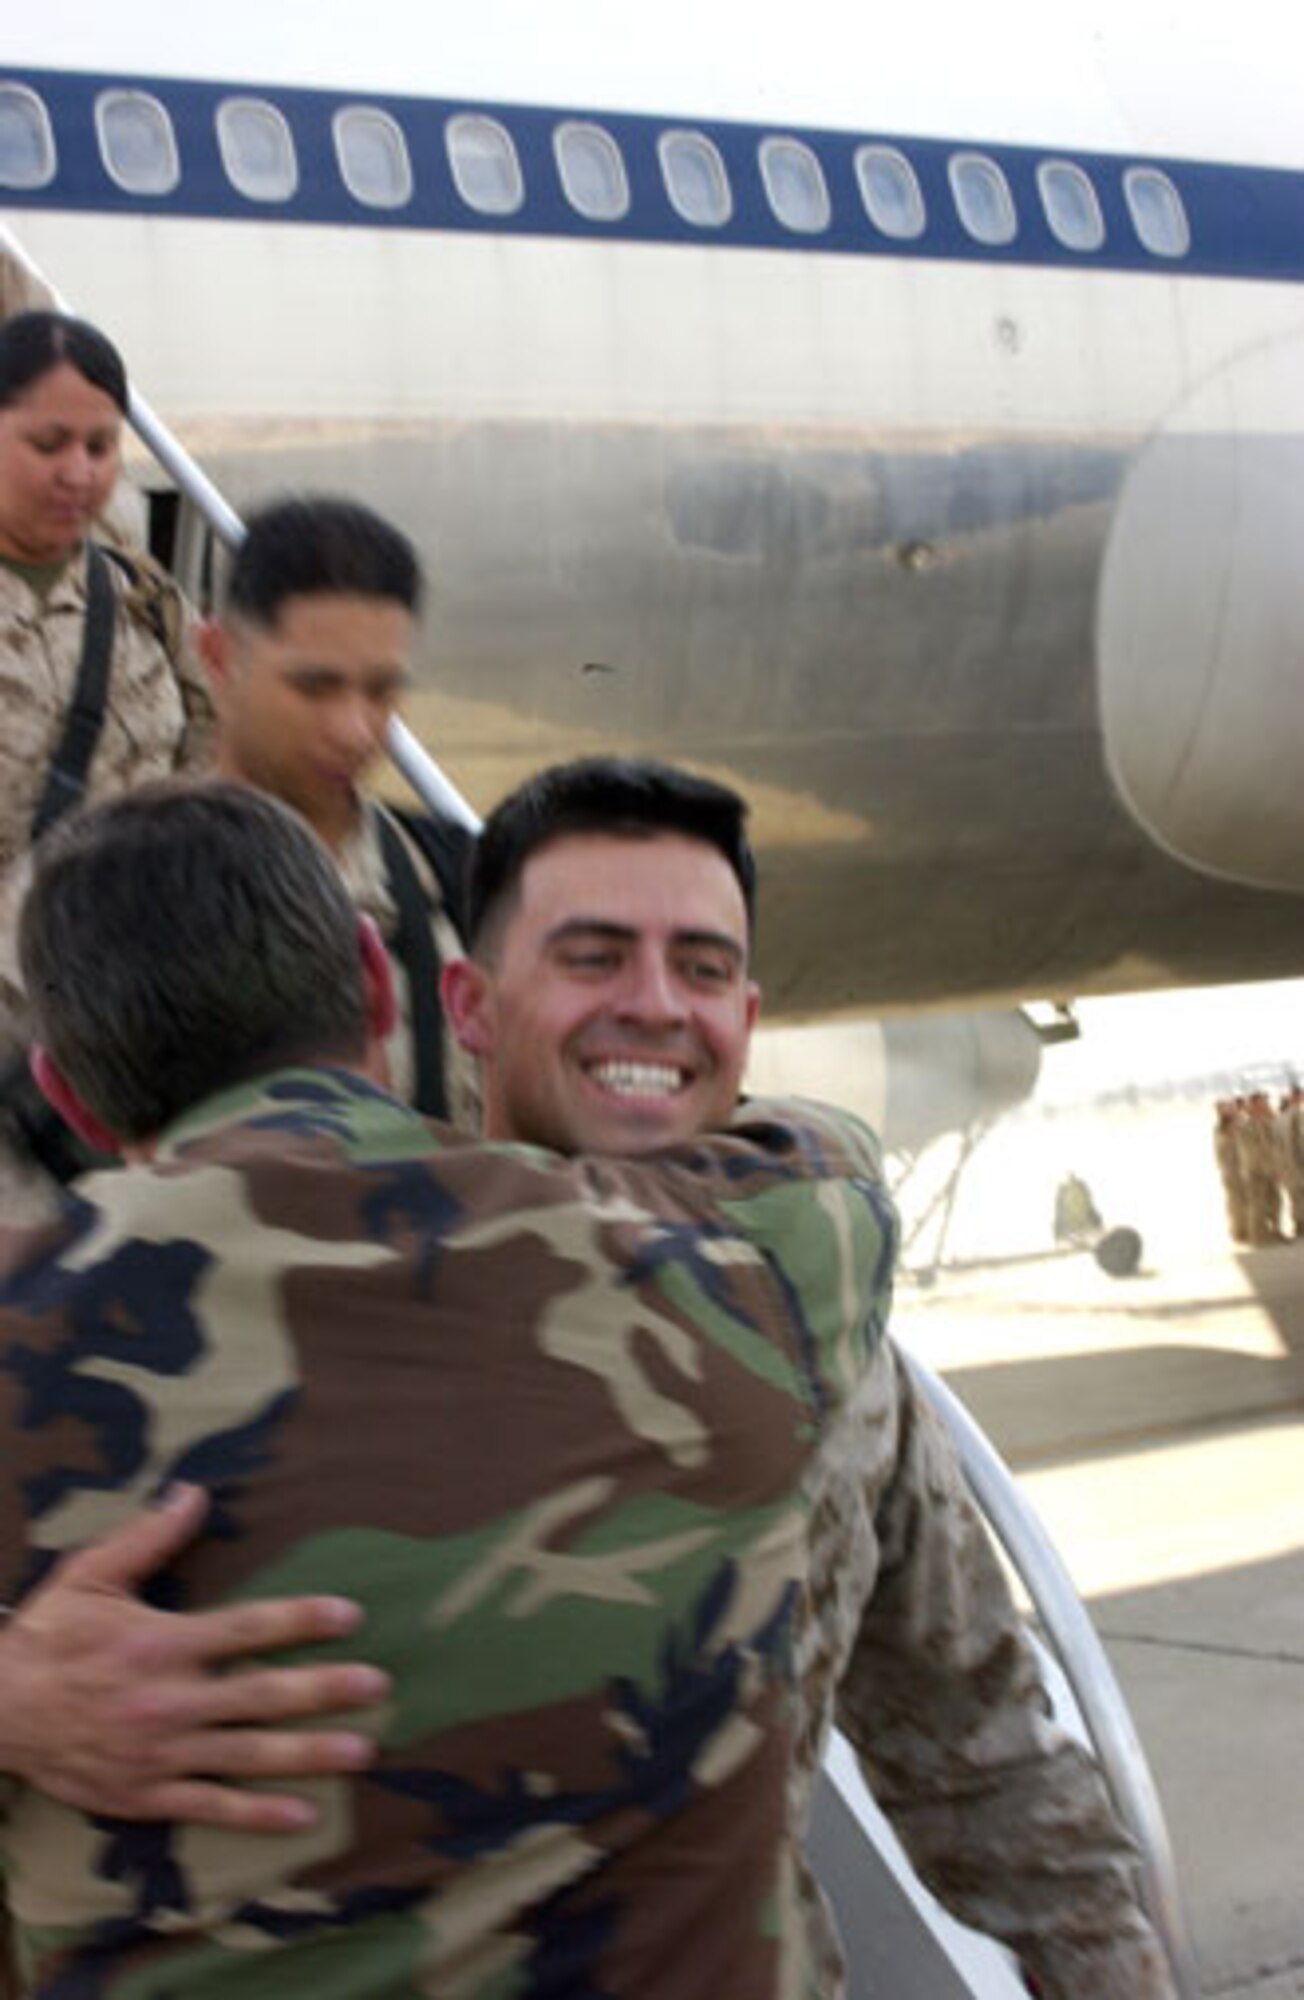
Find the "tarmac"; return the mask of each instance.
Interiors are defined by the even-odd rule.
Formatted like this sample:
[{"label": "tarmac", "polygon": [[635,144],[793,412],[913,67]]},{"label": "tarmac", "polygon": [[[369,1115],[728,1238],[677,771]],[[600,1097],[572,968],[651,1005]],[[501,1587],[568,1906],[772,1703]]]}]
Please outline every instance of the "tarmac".
[{"label": "tarmac", "polygon": [[1102,1636],[1145,1748],[1166,1816],[1203,1995],[1220,2000],[1301,2000],[1304,1995],[1304,1242],[1253,1252],[1194,1251],[1188,1248],[1127,1280],[1110,1280],[1084,1251],[945,1268],[927,1288],[903,1281],[894,1322],[898,1339],[945,1375],[1007,1459],[1059,1548]]}]

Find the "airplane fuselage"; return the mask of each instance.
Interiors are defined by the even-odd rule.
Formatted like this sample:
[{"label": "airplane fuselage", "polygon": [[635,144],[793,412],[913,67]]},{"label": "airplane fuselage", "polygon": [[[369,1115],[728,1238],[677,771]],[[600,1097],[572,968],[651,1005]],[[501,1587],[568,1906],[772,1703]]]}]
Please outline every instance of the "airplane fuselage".
[{"label": "airplane fuselage", "polygon": [[[290,485],[357,492],[397,518],[423,547],[434,586],[412,722],[478,807],[541,760],[604,747],[682,758],[740,785],[753,801],[766,883],[760,962],[773,1009],[795,1014],[1267,976],[1304,970],[1304,921],[1290,889],[1304,884],[1296,762],[1303,409],[1304,174],[1260,165],[389,95],[11,70],[0,81],[48,111],[54,160],[41,186],[0,188],[2,219],[57,287],[120,342],[142,387],[238,508]],[[175,145],[176,184],[152,193],[115,183],[104,105],[160,106]],[[222,120],[250,101],[280,119],[252,132],[246,167]],[[176,561],[202,587],[201,539],[183,514]],[[674,182],[676,145],[693,174]]]}]

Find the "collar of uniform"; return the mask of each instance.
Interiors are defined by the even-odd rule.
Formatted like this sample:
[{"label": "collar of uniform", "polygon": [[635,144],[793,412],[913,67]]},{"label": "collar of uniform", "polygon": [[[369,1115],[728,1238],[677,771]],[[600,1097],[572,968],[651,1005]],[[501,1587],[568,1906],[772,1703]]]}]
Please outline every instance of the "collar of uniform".
[{"label": "collar of uniform", "polygon": [[293,1127],[305,1131],[317,1130],[336,1136],[350,1135],[363,1123],[372,1137],[382,1132],[391,1146],[408,1137],[430,1148],[430,1132],[419,1115],[364,1077],[351,1070],[322,1065],[287,1068],[270,1072],[218,1092],[184,1112],[160,1134],[154,1158],[162,1162],[217,1131],[252,1125]]},{"label": "collar of uniform", "polygon": [[389,935],[398,916],[389,888],[380,841],[378,804],[370,799],[360,796],[358,813],[354,826],[336,851],[337,866],[346,890],[356,909],[374,920],[385,934]]},{"label": "collar of uniform", "polygon": [[6,585],[6,595],[17,604],[20,591],[38,614],[43,615],[53,610],[71,610],[82,616],[85,611],[87,594],[86,575],[86,544],[59,565],[24,564],[9,558],[0,559],[0,581]]},{"label": "collar of uniform", "polygon": [[730,1134],[767,1144],[767,1134],[784,1133],[803,1150],[832,1150],[847,1162],[841,1171],[882,1179],[882,1152],[877,1136],[858,1116],[841,1107],[806,1098],[744,1095],[739,1099],[724,1130]]}]

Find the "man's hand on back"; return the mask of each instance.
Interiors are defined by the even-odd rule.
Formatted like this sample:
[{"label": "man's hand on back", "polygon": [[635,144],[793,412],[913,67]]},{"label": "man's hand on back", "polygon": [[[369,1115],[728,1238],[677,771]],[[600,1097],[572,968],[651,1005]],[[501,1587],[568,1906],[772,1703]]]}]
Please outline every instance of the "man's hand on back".
[{"label": "man's hand on back", "polygon": [[308,1774],[355,1771],[370,1762],[374,1749],[367,1735],[334,1727],[313,1732],[276,1725],[374,1703],[388,1693],[388,1676],[361,1663],[226,1671],[242,1657],[346,1635],[361,1622],[360,1608],[345,1598],[308,1597],[242,1604],[187,1616],[161,1612],[142,1604],[133,1592],[193,1537],[207,1510],[207,1496],[197,1487],[176,1487],[158,1504],[103,1541],[63,1560],[0,1629],[0,1769],[81,1810],[129,1818],[172,1818],[254,1832],[293,1832],[317,1816],[309,1802],[291,1795],[244,1789],[231,1780],[284,1781]]}]

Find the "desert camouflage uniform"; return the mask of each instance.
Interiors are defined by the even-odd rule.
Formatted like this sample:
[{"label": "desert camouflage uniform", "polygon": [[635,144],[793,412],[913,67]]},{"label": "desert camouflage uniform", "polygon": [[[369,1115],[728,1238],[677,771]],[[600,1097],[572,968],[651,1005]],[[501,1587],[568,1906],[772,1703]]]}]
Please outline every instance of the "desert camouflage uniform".
[{"label": "desert camouflage uniform", "polygon": [[[1083,1750],[1049,1719],[1035,1661],[990,1540],[969,1497],[950,1437],[890,1341],[883,1341],[865,1378],[821,1445],[810,1476],[810,1601],[797,1638],[802,1710],[793,1809],[802,1827],[833,1715],[860,1755],[865,1776],[924,1880],[956,1916],[1010,1946],[1045,2000],[1174,2000],[1168,1963],[1136,1900],[1133,1851],[1112,1813],[1099,1772]],[[842,1991],[841,1954],[818,1890],[806,1872],[803,1896],[825,1996]]]},{"label": "desert camouflage uniform", "polygon": [[815,1445],[877,1348],[896,1232],[869,1135],[843,1115],[751,1109],[735,1130],[644,1163],[566,1162],[536,1149],[485,1145],[435,1129],[355,1077],[319,1070],[285,1073],[206,1105],[175,1127],[155,1164],[91,1177],[0,1284],[0,1589],[22,1590],[55,1554],[130,1516],[164,1479],[195,1478],[215,1492],[211,1530],[165,1579],[174,1604],[305,1590],[347,1591],[365,1604],[367,1652],[395,1675],[393,1697],[373,1718],[381,1758],[367,1775],[312,1781],[323,1819],[311,1832],[279,1839],[96,1819],[19,1790],[0,1843],[34,1995],[86,1992],[132,1999],[436,1994],[452,1999],[812,2000],[787,1800],[794,1722],[789,1625],[806,1570],[805,1476]]},{"label": "desert camouflage uniform", "polygon": [[1279,1141],[1279,1154],[1285,1191],[1289,1203],[1293,1233],[1296,1238],[1304,1237],[1304,1104],[1296,1093],[1292,1093],[1280,1106],[1275,1114]]},{"label": "desert camouflage uniform", "polygon": [[[377,828],[378,815],[385,809],[374,800],[363,800],[357,825],[336,854],[341,876],[355,908],[373,919],[387,945],[392,947],[399,917],[388,881]],[[475,1131],[480,1124],[480,1100],[477,1064],[460,1048],[441,1011],[441,1056],[450,1120],[465,1131]],[[385,1045],[391,1090],[406,1102],[413,1102],[415,1083],[411,994],[406,969],[391,952],[400,1017]],[[463,945],[444,902],[442,891],[431,867],[392,817],[430,901],[434,943],[441,965],[464,955]]]},{"label": "desert camouflage uniform", "polygon": [[[76,683],[87,609],[85,554],[74,558],[43,596],[20,572],[0,562],[0,1066],[23,1046],[25,1018],[16,942],[17,917],[30,874],[29,832]],[[119,597],[105,721],[88,774],[87,800],[101,800],[150,779],[206,761],[212,743],[212,711],[202,669],[191,644],[188,615],[175,588],[159,581],[146,597],[112,561],[109,570]],[[0,1218],[7,1222],[38,1219],[52,1211],[50,1185],[6,1150],[0,1153]],[[174,632],[175,663],[150,622],[155,600],[167,606],[167,626]]]},{"label": "desert camouflage uniform", "polygon": [[1236,1124],[1238,1152],[1246,1195],[1247,1235],[1251,1246],[1262,1247],[1283,1241],[1282,1202],[1285,1164],[1280,1137],[1273,1113],[1265,1097],[1255,1094]]},{"label": "desert camouflage uniform", "polygon": [[1225,1108],[1220,1107],[1216,1115],[1213,1140],[1215,1157],[1223,1189],[1230,1237],[1234,1243],[1241,1244],[1249,1240],[1248,1204],[1238,1127],[1239,1114],[1234,1105],[1228,1104]]}]

